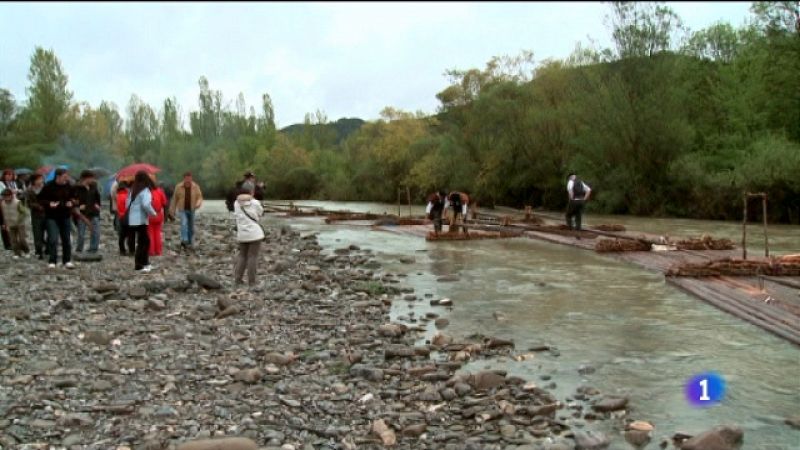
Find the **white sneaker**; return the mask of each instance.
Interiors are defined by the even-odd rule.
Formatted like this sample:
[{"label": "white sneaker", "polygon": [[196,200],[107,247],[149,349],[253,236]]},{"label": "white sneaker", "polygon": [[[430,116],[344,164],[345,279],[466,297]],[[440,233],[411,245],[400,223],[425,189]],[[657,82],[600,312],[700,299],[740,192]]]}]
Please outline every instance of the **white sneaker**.
[{"label": "white sneaker", "polygon": [[12,259],[17,260],[15,259],[19,259],[19,256],[18,255],[14,255],[13,254]]},{"label": "white sneaker", "polygon": [[68,262],[64,264],[64,266],[65,268],[70,269],[75,268],[75,266],[72,262]]},{"label": "white sneaker", "polygon": [[143,268],[138,271],[142,273],[147,273],[151,272],[152,268],[152,267],[148,265],[149,266],[144,266]]},{"label": "white sneaker", "polygon": [[57,268],[56,267],[56,264],[50,263],[49,265],[48,263],[48,268],[53,269]]}]

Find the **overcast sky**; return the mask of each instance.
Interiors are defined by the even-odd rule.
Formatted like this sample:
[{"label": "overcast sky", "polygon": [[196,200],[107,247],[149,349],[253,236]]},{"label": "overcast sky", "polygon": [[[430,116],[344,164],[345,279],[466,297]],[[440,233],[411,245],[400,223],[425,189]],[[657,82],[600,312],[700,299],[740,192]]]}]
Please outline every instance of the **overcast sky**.
[{"label": "overcast sky", "polygon": [[[411,111],[435,112],[438,103],[434,95],[447,86],[446,69],[481,67],[494,55],[516,55],[522,50],[532,50],[537,61],[568,56],[579,41],[588,45],[590,37],[601,46],[610,46],[610,33],[603,20],[611,7],[602,3],[144,3],[77,3],[0,3],[0,87],[9,89],[20,103],[24,101],[30,57],[36,45],[53,49],[62,63],[75,99],[97,106],[101,100],[113,101],[123,113],[133,92],[159,111],[165,97],[176,96],[184,114],[197,108],[198,78],[205,74],[212,89],[222,90],[225,101],[232,101],[242,91],[248,104],[259,109],[261,94],[267,91],[272,97],[279,127],[303,121],[305,113],[323,110],[331,121],[345,116],[374,120],[385,105]],[[669,2],[691,30],[698,30],[720,20],[739,26],[749,17],[749,2]]]}]

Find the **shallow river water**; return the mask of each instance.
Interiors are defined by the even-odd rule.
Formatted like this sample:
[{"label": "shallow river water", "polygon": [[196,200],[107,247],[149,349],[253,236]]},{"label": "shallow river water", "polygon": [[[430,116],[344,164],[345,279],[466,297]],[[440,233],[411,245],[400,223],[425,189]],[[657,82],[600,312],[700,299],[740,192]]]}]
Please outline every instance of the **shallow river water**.
[{"label": "shallow river water", "polygon": [[[590,385],[608,394],[622,394],[631,398],[632,418],[655,423],[653,449],[661,439],[679,431],[694,434],[718,424],[734,423],[745,429],[745,449],[800,449],[800,432],[782,423],[785,417],[800,414],[800,348],[665,284],[664,276],[587,251],[523,238],[514,239],[429,243],[419,237],[371,230],[364,226],[319,224],[319,219],[292,219],[289,223],[297,230],[318,232],[320,244],[330,250],[352,244],[373,250],[386,269],[406,274],[406,281],[420,297],[426,294],[453,299],[454,308],[429,307],[428,302],[395,302],[393,317],[414,312],[417,318],[432,310],[451,321],[445,333],[456,337],[477,333],[513,339],[520,354],[536,343],[557,347],[560,357],[544,352],[528,360],[477,361],[464,368],[472,371],[487,368],[503,369],[545,386],[555,380],[554,393],[561,399],[574,393],[579,385]],[[673,235],[694,236],[704,233],[735,239],[741,224],[673,219],[647,219],[607,216],[587,218],[587,223],[622,223],[632,229]],[[684,385],[693,375],[709,371],[720,373],[727,383],[726,397],[719,405],[695,409],[684,398]],[[770,227],[771,248],[774,253],[800,252],[800,227]],[[297,202],[332,209],[396,213],[397,206],[365,203]],[[611,449],[631,448],[605,422],[604,427],[615,436]],[[461,278],[457,283],[436,282],[436,277],[453,274]],[[596,368],[595,373],[579,375],[581,365]],[[414,264],[402,264],[400,257],[414,257]],[[436,333],[431,322],[427,338]],[[414,214],[420,214],[423,207],[413,207]],[[764,251],[757,245],[750,252]],[[220,206],[211,204],[209,212]],[[540,379],[549,375],[552,381]]]}]

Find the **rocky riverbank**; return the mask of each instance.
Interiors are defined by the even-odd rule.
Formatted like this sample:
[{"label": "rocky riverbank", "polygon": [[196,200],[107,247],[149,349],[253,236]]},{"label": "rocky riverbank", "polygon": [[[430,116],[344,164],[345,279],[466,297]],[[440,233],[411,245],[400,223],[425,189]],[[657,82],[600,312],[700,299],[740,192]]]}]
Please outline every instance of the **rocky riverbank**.
[{"label": "rocky riverbank", "polygon": [[[230,278],[235,245],[225,217],[198,216],[198,242],[195,253],[178,254],[177,224],[167,226],[166,256],[154,259],[155,271],[136,275],[131,258],[116,256],[116,240],[107,221],[104,225],[104,261],[78,263],[77,269],[50,269],[34,259],[0,260],[0,295],[4,312],[0,322],[0,440],[2,448],[82,448],[191,449],[219,448],[348,449],[360,448],[603,449],[613,441],[640,448],[651,440],[652,425],[631,418],[627,399],[604,395],[590,386],[582,386],[572,397],[560,399],[548,392],[548,380],[523,380],[498,371],[468,373],[460,369],[466,361],[499,356],[525,358],[534,352],[555,350],[545,347],[520,349],[500,336],[446,336],[446,321],[433,312],[400,324],[389,321],[392,302],[426,302],[438,308],[459,307],[442,298],[419,298],[402,283],[402,277],[383,270],[370,251],[355,246],[323,250],[313,234],[302,235],[286,227],[270,226],[259,267],[260,284],[252,289],[235,289]],[[593,431],[593,424],[609,419],[620,434],[610,437]],[[426,324],[433,320],[441,331],[428,342],[420,343]],[[240,437],[210,446],[204,439]]]}]

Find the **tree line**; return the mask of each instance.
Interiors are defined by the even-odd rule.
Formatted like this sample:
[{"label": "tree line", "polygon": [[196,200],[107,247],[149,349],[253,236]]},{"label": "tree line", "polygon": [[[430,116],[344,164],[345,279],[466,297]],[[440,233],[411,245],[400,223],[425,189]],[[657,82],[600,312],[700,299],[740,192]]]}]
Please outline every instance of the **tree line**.
[{"label": "tree line", "polygon": [[569,57],[534,63],[532,52],[493,58],[482,68],[448,71],[449,83],[436,95],[441,105],[435,114],[412,113],[387,106],[376,121],[344,119],[332,123],[322,111],[307,114],[304,123],[277,130],[271,97],[265,92],[258,107],[248,106],[241,94],[230,103],[201,76],[197,109],[189,113],[187,125],[176,99],[168,98],[156,109],[133,95],[126,108],[126,121],[115,105],[104,101],[96,107],[74,100],[55,52],[37,47],[32,55],[26,101],[18,104],[8,90],[0,89],[0,165],[33,167],[46,162],[115,168],[130,162],[146,161],[162,167],[167,175],[191,170],[209,193],[220,195],[249,168],[266,182],[268,197],[395,202],[399,198],[420,202],[435,189],[464,190],[484,206],[501,205],[564,208],[567,172],[575,170],[593,187],[592,210],[608,213],[740,220],[744,191],[767,192],[770,221],[800,223],[800,2],[753,2],[747,23],[737,28],[722,22],[692,33],[686,29],[677,13],[660,3],[612,2],[606,17],[613,44],[612,49],[578,45]]}]

